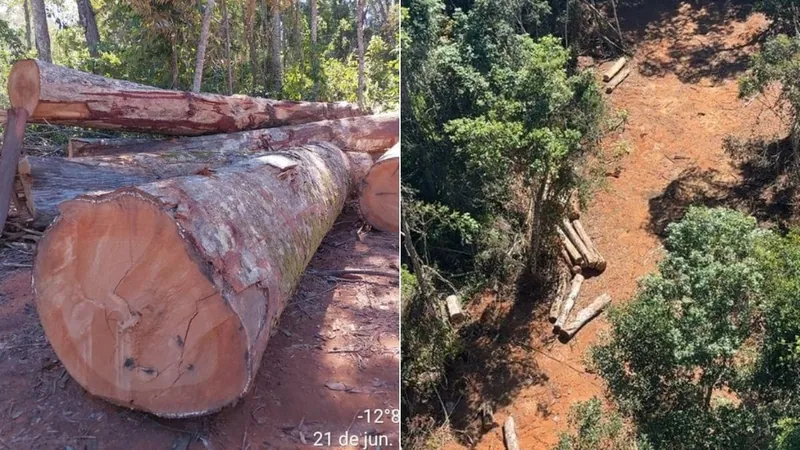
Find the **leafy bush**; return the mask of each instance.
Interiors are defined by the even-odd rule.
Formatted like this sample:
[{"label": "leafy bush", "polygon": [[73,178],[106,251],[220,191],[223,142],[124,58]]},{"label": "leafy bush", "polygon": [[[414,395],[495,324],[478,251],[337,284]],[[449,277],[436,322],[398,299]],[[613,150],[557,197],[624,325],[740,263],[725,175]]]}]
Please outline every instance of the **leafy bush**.
[{"label": "leafy bush", "polygon": [[569,427],[575,431],[571,433],[563,433],[555,450],[648,450],[652,447],[644,441],[636,442],[635,433],[624,422],[621,416],[616,412],[603,407],[602,403],[598,398],[594,397],[587,401],[574,404],[571,409],[569,419]]}]

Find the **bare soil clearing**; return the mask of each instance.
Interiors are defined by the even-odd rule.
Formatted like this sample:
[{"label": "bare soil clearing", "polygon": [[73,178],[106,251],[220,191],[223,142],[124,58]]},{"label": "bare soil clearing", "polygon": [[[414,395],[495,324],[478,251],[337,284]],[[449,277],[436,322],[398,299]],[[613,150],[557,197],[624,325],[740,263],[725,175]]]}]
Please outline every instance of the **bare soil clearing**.
[{"label": "bare soil clearing", "polygon": [[70,378],[46,341],[35,310],[29,269],[2,266],[7,260],[18,266],[26,264],[25,256],[6,248],[0,255],[0,357],[0,448],[49,449],[71,447],[77,449],[216,449],[241,448],[260,449],[312,447],[315,432],[330,432],[333,440],[349,430],[350,434],[376,433],[390,435],[390,442],[398,443],[399,426],[386,417],[383,424],[370,423],[356,417],[364,409],[398,409],[399,389],[397,371],[399,363],[398,311],[399,291],[396,278],[364,275],[343,279],[320,274],[324,271],[350,269],[397,270],[398,234],[373,232],[358,234],[362,223],[352,208],[348,208],[325,238],[278,323],[278,331],[270,341],[252,390],[236,405],[211,416],[181,420],[167,420],[117,407],[90,396]]},{"label": "bare soil clearing", "polygon": [[[737,77],[745,70],[749,56],[758,48],[768,24],[765,18],[744,6],[720,2],[703,1],[687,3],[660,2],[623,13],[623,26],[637,45],[631,64],[632,74],[608,97],[614,109],[628,111],[628,121],[624,128],[605,138],[603,162],[618,165],[580,219],[609,265],[602,275],[586,279],[575,308],[581,308],[603,293],[610,293],[614,303],[624,302],[636,292],[637,280],[654,270],[662,252],[660,236],[667,224],[680,218],[689,204],[724,205],[741,208],[767,222],[781,222],[796,217],[790,206],[796,195],[782,186],[782,174],[757,172],[753,165],[734,163],[722,148],[725,136],[783,138],[785,129],[763,99],[750,102],[738,99]],[[471,337],[470,361],[459,361],[459,380],[448,377],[456,394],[443,400],[454,408],[450,418],[453,428],[464,432],[454,433],[444,448],[504,449],[501,423],[513,414],[521,448],[548,449],[556,444],[560,433],[566,430],[569,409],[573,403],[604,395],[603,381],[585,370],[586,351],[608,327],[604,314],[587,325],[567,345],[556,342],[546,315],[550,304],[545,293],[531,293],[521,281],[517,302],[487,293],[467,307],[473,321],[464,332]],[[495,412],[490,424],[481,419],[487,407]],[[604,73],[615,61],[610,61],[597,68],[598,75]]]}]

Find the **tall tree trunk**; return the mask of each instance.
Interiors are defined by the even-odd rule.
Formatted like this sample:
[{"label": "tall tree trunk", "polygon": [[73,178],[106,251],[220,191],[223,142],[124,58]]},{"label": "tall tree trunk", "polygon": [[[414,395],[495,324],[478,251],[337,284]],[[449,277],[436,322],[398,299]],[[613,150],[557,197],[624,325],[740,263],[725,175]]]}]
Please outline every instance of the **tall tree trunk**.
[{"label": "tall tree trunk", "polygon": [[172,77],[171,86],[172,89],[179,89],[179,63],[178,46],[176,41],[176,37],[173,35],[171,38],[171,73]]},{"label": "tall tree trunk", "polygon": [[310,0],[311,4],[311,18],[310,22],[311,44],[311,65],[312,73],[311,75],[314,83],[313,88],[312,99],[316,100],[318,98],[320,83],[320,65],[317,46],[318,22],[318,17],[317,0]]},{"label": "tall tree trunk", "polygon": [[259,79],[260,69],[257,50],[257,42],[255,38],[255,27],[256,5],[256,0],[248,0],[245,15],[245,25],[248,43],[249,45],[249,54],[252,78],[251,93],[255,93],[257,89]]},{"label": "tall tree trunk", "polygon": [[229,19],[226,0],[222,0],[221,3],[223,18],[223,24],[225,39],[225,57],[227,69],[226,75],[227,89],[227,95],[233,95],[233,73],[231,57],[231,43]]},{"label": "tall tree trunk", "polygon": [[366,107],[364,98],[365,90],[365,61],[364,38],[364,27],[365,5],[365,0],[357,0],[357,34],[358,56],[358,83],[357,96],[359,108],[363,111]]},{"label": "tall tree trunk", "polygon": [[32,39],[31,24],[30,9],[29,0],[24,0],[23,4],[26,29],[25,37],[26,41],[26,49],[29,50],[32,48]]},{"label": "tall tree trunk", "polygon": [[196,62],[192,92],[200,92],[201,88],[205,56],[212,13],[214,5],[214,0],[207,0],[207,2],[202,22],[202,27],[198,45]]},{"label": "tall tree trunk", "polygon": [[98,47],[100,42],[100,37],[96,21],[95,14],[91,5],[90,0],[77,0],[77,4],[80,22],[84,30],[85,37],[90,55],[95,58],[99,57]]},{"label": "tall tree trunk", "polygon": [[35,40],[38,56],[39,59],[47,62],[52,62],[52,59],[50,45],[50,38],[47,23],[47,18],[44,0],[31,0],[31,6],[33,17],[35,36]]},{"label": "tall tree trunk", "polygon": [[281,17],[280,0],[272,0],[270,9],[271,19],[271,36],[272,58],[272,66],[274,73],[274,95],[278,96],[282,93],[283,69],[281,60],[282,46],[282,24]]}]

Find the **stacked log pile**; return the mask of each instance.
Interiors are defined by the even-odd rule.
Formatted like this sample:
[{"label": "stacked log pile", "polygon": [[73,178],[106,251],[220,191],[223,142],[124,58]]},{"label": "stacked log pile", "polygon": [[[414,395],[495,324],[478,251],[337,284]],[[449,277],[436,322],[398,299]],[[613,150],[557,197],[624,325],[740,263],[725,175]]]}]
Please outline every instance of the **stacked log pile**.
[{"label": "stacked log pile", "polygon": [[561,253],[564,263],[570,270],[559,270],[555,296],[552,302],[548,318],[550,322],[554,324],[554,331],[564,341],[571,339],[583,326],[599,314],[611,301],[611,297],[604,293],[593,302],[576,313],[572,314],[577,303],[582,285],[588,276],[600,275],[607,268],[607,263],[583,226],[580,220],[580,211],[575,195],[569,199],[566,210],[566,216],[558,226],[557,232],[561,245]]},{"label": "stacked log pile", "polygon": [[[372,226],[383,231],[397,231],[399,115],[395,114],[365,115],[353,104],[344,103],[290,102],[240,96],[226,96],[170,91],[97,76],[33,60],[16,62],[9,76],[10,108],[0,164],[0,229],[11,200],[33,228],[47,228],[38,245],[33,272],[37,309],[49,341],[71,376],[86,390],[109,401],[165,417],[185,417],[209,413],[239,400],[251,386],[271,333],[300,276],[349,197]],[[75,139],[70,142],[68,158],[19,156],[26,122],[60,124],[173,135],[171,139]]]}]

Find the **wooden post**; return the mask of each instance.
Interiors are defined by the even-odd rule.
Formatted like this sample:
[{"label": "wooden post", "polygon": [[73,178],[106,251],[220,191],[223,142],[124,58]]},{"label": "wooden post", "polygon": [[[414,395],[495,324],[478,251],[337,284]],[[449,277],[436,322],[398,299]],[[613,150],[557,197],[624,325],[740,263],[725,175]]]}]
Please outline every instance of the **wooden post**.
[{"label": "wooden post", "polygon": [[9,109],[7,113],[7,120],[0,157],[0,234],[2,234],[9,210],[10,203],[14,192],[14,183],[18,162],[21,152],[23,142],[28,111],[22,107]]}]

